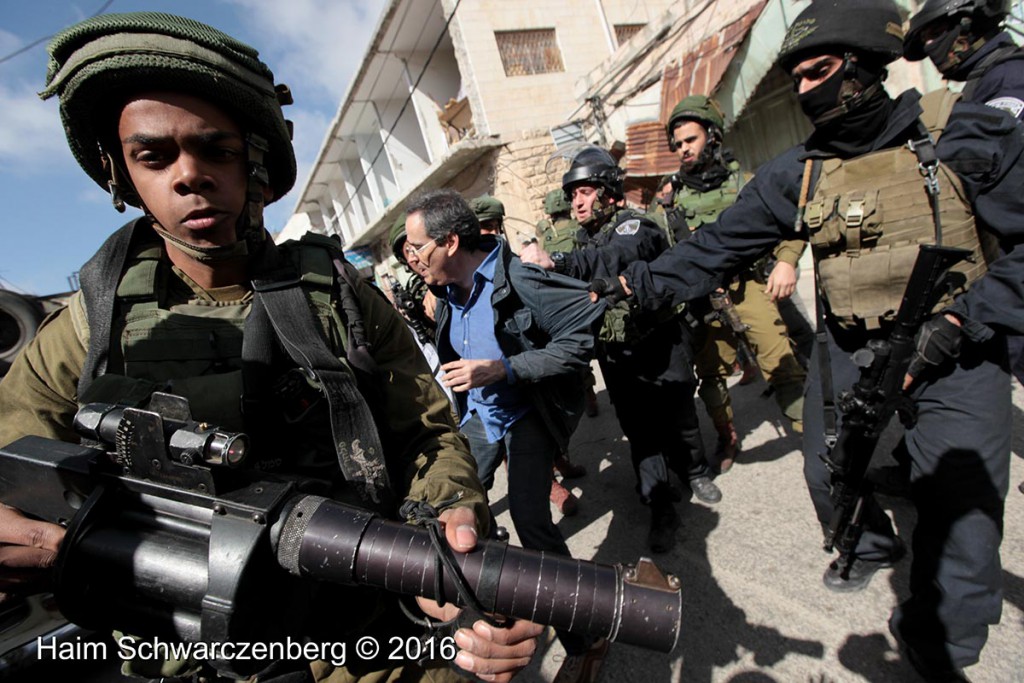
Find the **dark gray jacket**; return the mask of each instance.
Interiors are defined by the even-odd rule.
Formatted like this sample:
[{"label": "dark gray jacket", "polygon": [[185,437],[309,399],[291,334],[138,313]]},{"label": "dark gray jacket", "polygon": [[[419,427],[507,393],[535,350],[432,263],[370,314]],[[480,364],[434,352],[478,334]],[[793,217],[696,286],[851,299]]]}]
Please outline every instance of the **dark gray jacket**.
[{"label": "dark gray jacket", "polygon": [[[595,336],[605,309],[605,303],[590,303],[586,284],[521,262],[504,239],[499,239],[501,251],[495,267],[494,288],[491,303],[494,314],[494,331],[499,346],[512,368],[517,386],[521,384],[561,449],[565,449],[582,413],[584,392],[583,373],[594,354]],[[450,343],[450,310],[445,289],[433,288],[438,300],[436,341],[441,362],[446,363],[460,358]],[[465,392],[456,394],[461,415],[466,411],[466,396]],[[479,248],[488,251],[493,248],[492,238],[483,238]]]}]

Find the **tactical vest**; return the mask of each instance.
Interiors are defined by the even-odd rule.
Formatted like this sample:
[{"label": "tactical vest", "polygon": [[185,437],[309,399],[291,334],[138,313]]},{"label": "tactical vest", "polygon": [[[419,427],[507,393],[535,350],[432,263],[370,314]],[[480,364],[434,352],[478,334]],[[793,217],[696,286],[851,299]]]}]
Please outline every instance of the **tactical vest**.
[{"label": "tactical vest", "polygon": [[[921,244],[935,244],[936,234],[931,205],[923,183],[917,155],[905,146],[882,150],[848,160],[830,159],[822,163],[820,178],[806,205],[803,218],[820,275],[822,293],[834,318],[844,327],[862,326],[870,330],[895,317]],[[933,312],[941,310],[987,271],[971,207],[958,176],[940,161],[937,175],[939,183],[939,209],[943,245],[971,250],[973,258],[954,267],[956,287],[940,299]],[[942,90],[923,97],[921,121],[936,140],[945,126],[957,96]]]},{"label": "tactical vest", "polygon": [[717,188],[703,192],[698,192],[690,187],[684,186],[675,193],[674,206],[683,209],[690,230],[694,231],[704,225],[715,221],[721,212],[735,203],[739,192],[745,181],[738,162],[732,160],[727,167],[731,173],[729,179]]},{"label": "tactical vest", "polygon": [[537,232],[544,241],[543,248],[549,252],[568,252],[574,250],[577,246],[576,235],[579,229],[578,222],[570,218],[561,218],[553,222],[548,219],[544,219],[537,224]]},{"label": "tactical vest", "polygon": [[[599,341],[609,344],[630,346],[639,342],[650,334],[660,325],[675,317],[677,311],[672,308],[664,308],[654,312],[643,310],[634,299],[630,301],[620,301],[607,308],[597,337]],[[641,216],[628,208],[617,212],[594,236],[591,241],[599,247],[614,239],[613,232],[621,225],[629,220],[639,220]]]},{"label": "tactical vest", "polygon": [[[185,303],[169,305],[165,300],[170,266],[159,245],[150,243],[130,254],[115,293],[120,323],[111,337],[119,342],[111,350],[110,371],[95,378],[80,398],[81,402],[102,401],[140,404],[152,390],[163,389],[188,398],[193,416],[229,430],[246,430],[254,437],[249,466],[266,471],[285,470],[289,473],[338,482],[339,457],[333,448],[331,423],[321,389],[308,374],[283,357],[270,374],[274,387],[267,393],[272,404],[259,411],[275,424],[255,424],[243,416],[243,332],[253,305],[252,291],[238,301],[207,301],[194,298]],[[338,246],[327,237],[305,234],[301,240],[277,246],[282,262],[292,266],[329,350],[346,365],[347,329],[334,301],[339,287],[349,286],[336,276],[332,256]],[[351,490],[340,493],[357,505],[359,501]]]}]

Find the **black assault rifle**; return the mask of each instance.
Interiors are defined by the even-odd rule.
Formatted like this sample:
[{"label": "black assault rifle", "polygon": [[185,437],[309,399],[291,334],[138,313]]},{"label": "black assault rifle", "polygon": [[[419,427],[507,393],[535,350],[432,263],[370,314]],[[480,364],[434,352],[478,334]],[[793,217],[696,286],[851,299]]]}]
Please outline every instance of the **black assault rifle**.
[{"label": "black assault rifle", "polygon": [[834,511],[825,533],[824,548],[829,552],[838,548],[841,566],[848,568],[861,533],[864,501],[871,491],[865,476],[881,434],[894,414],[899,414],[904,426],[911,426],[916,418],[914,405],[901,388],[915,348],[915,337],[922,323],[931,316],[931,311],[948,284],[947,273],[952,266],[970,256],[969,250],[922,244],[888,339],[869,340],[866,347],[855,352],[852,358],[860,370],[860,377],[851,389],[838,393],[837,404],[843,414],[842,427],[835,442],[822,457],[832,474],[831,495]]},{"label": "black assault rifle", "polygon": [[392,293],[394,301],[396,307],[409,322],[421,345],[433,344],[434,340],[430,330],[434,326],[424,312],[421,304],[409,290],[402,286],[398,279],[391,275],[383,274],[383,279]]},{"label": "black assault rifle", "polygon": [[743,322],[727,290],[713,292],[708,296],[712,311],[705,316],[705,322],[719,321],[723,326],[732,331],[737,341],[737,350],[739,355],[743,356],[751,362],[756,361],[756,355],[753,351],[747,332],[751,327]]},{"label": "black assault rifle", "polygon": [[[140,636],[183,642],[275,643],[302,632],[313,581],[365,586],[464,605],[471,602],[478,611],[525,619],[593,637],[603,637],[668,653],[676,644],[680,627],[681,592],[678,578],[664,575],[645,557],[634,566],[606,565],[512,547],[497,541],[481,540],[472,552],[439,556],[440,529],[389,521],[368,510],[310,494],[302,482],[283,480],[238,468],[251,448],[247,437],[192,420],[186,399],[156,392],[146,410],[105,404],[88,404],[77,413],[74,427],[91,442],[81,445],[27,436],[0,450],[0,500],[38,518],[68,527],[55,564],[55,592],[61,611],[70,621],[95,630],[117,629]],[[255,672],[239,659],[209,662],[222,673],[244,678]]]}]

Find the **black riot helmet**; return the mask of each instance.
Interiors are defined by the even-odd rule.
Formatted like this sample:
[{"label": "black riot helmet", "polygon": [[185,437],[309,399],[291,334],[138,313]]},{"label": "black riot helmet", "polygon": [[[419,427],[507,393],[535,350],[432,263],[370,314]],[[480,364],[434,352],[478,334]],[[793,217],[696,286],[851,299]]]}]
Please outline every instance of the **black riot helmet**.
[{"label": "black riot helmet", "polygon": [[849,51],[885,65],[901,57],[903,52],[903,40],[902,19],[893,0],[815,0],[798,15],[787,31],[778,58],[780,64],[787,72],[804,59],[827,53],[842,55]]},{"label": "black riot helmet", "polygon": [[[1001,22],[1010,12],[1010,0],[927,0],[919,11],[911,18],[904,44],[904,57],[910,61],[919,61],[929,56],[939,69],[946,75],[979,49],[998,29]],[[946,22],[946,29],[934,39],[935,49],[926,49],[923,37],[925,29],[937,22]],[[963,45],[955,46],[959,38],[963,38]]]},{"label": "black riot helmet", "polygon": [[587,145],[574,154],[569,169],[562,177],[562,188],[570,202],[573,188],[579,185],[587,184],[603,189],[605,195],[617,200],[622,199],[624,195],[623,181],[625,174],[608,151],[593,145]]}]

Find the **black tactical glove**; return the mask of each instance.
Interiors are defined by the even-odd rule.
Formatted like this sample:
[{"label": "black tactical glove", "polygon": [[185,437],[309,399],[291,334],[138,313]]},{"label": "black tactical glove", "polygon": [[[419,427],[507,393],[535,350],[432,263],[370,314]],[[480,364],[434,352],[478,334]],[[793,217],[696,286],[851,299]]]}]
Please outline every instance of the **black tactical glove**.
[{"label": "black tactical glove", "polygon": [[626,300],[629,296],[624,289],[618,276],[610,278],[596,278],[592,280],[588,288],[588,291],[595,293],[600,297],[606,299],[611,305]]},{"label": "black tactical glove", "polygon": [[917,378],[921,372],[930,367],[938,366],[948,359],[954,359],[959,357],[962,341],[962,335],[960,327],[946,318],[942,313],[923,323],[915,338],[915,350],[912,356],[907,372],[911,377]]}]

